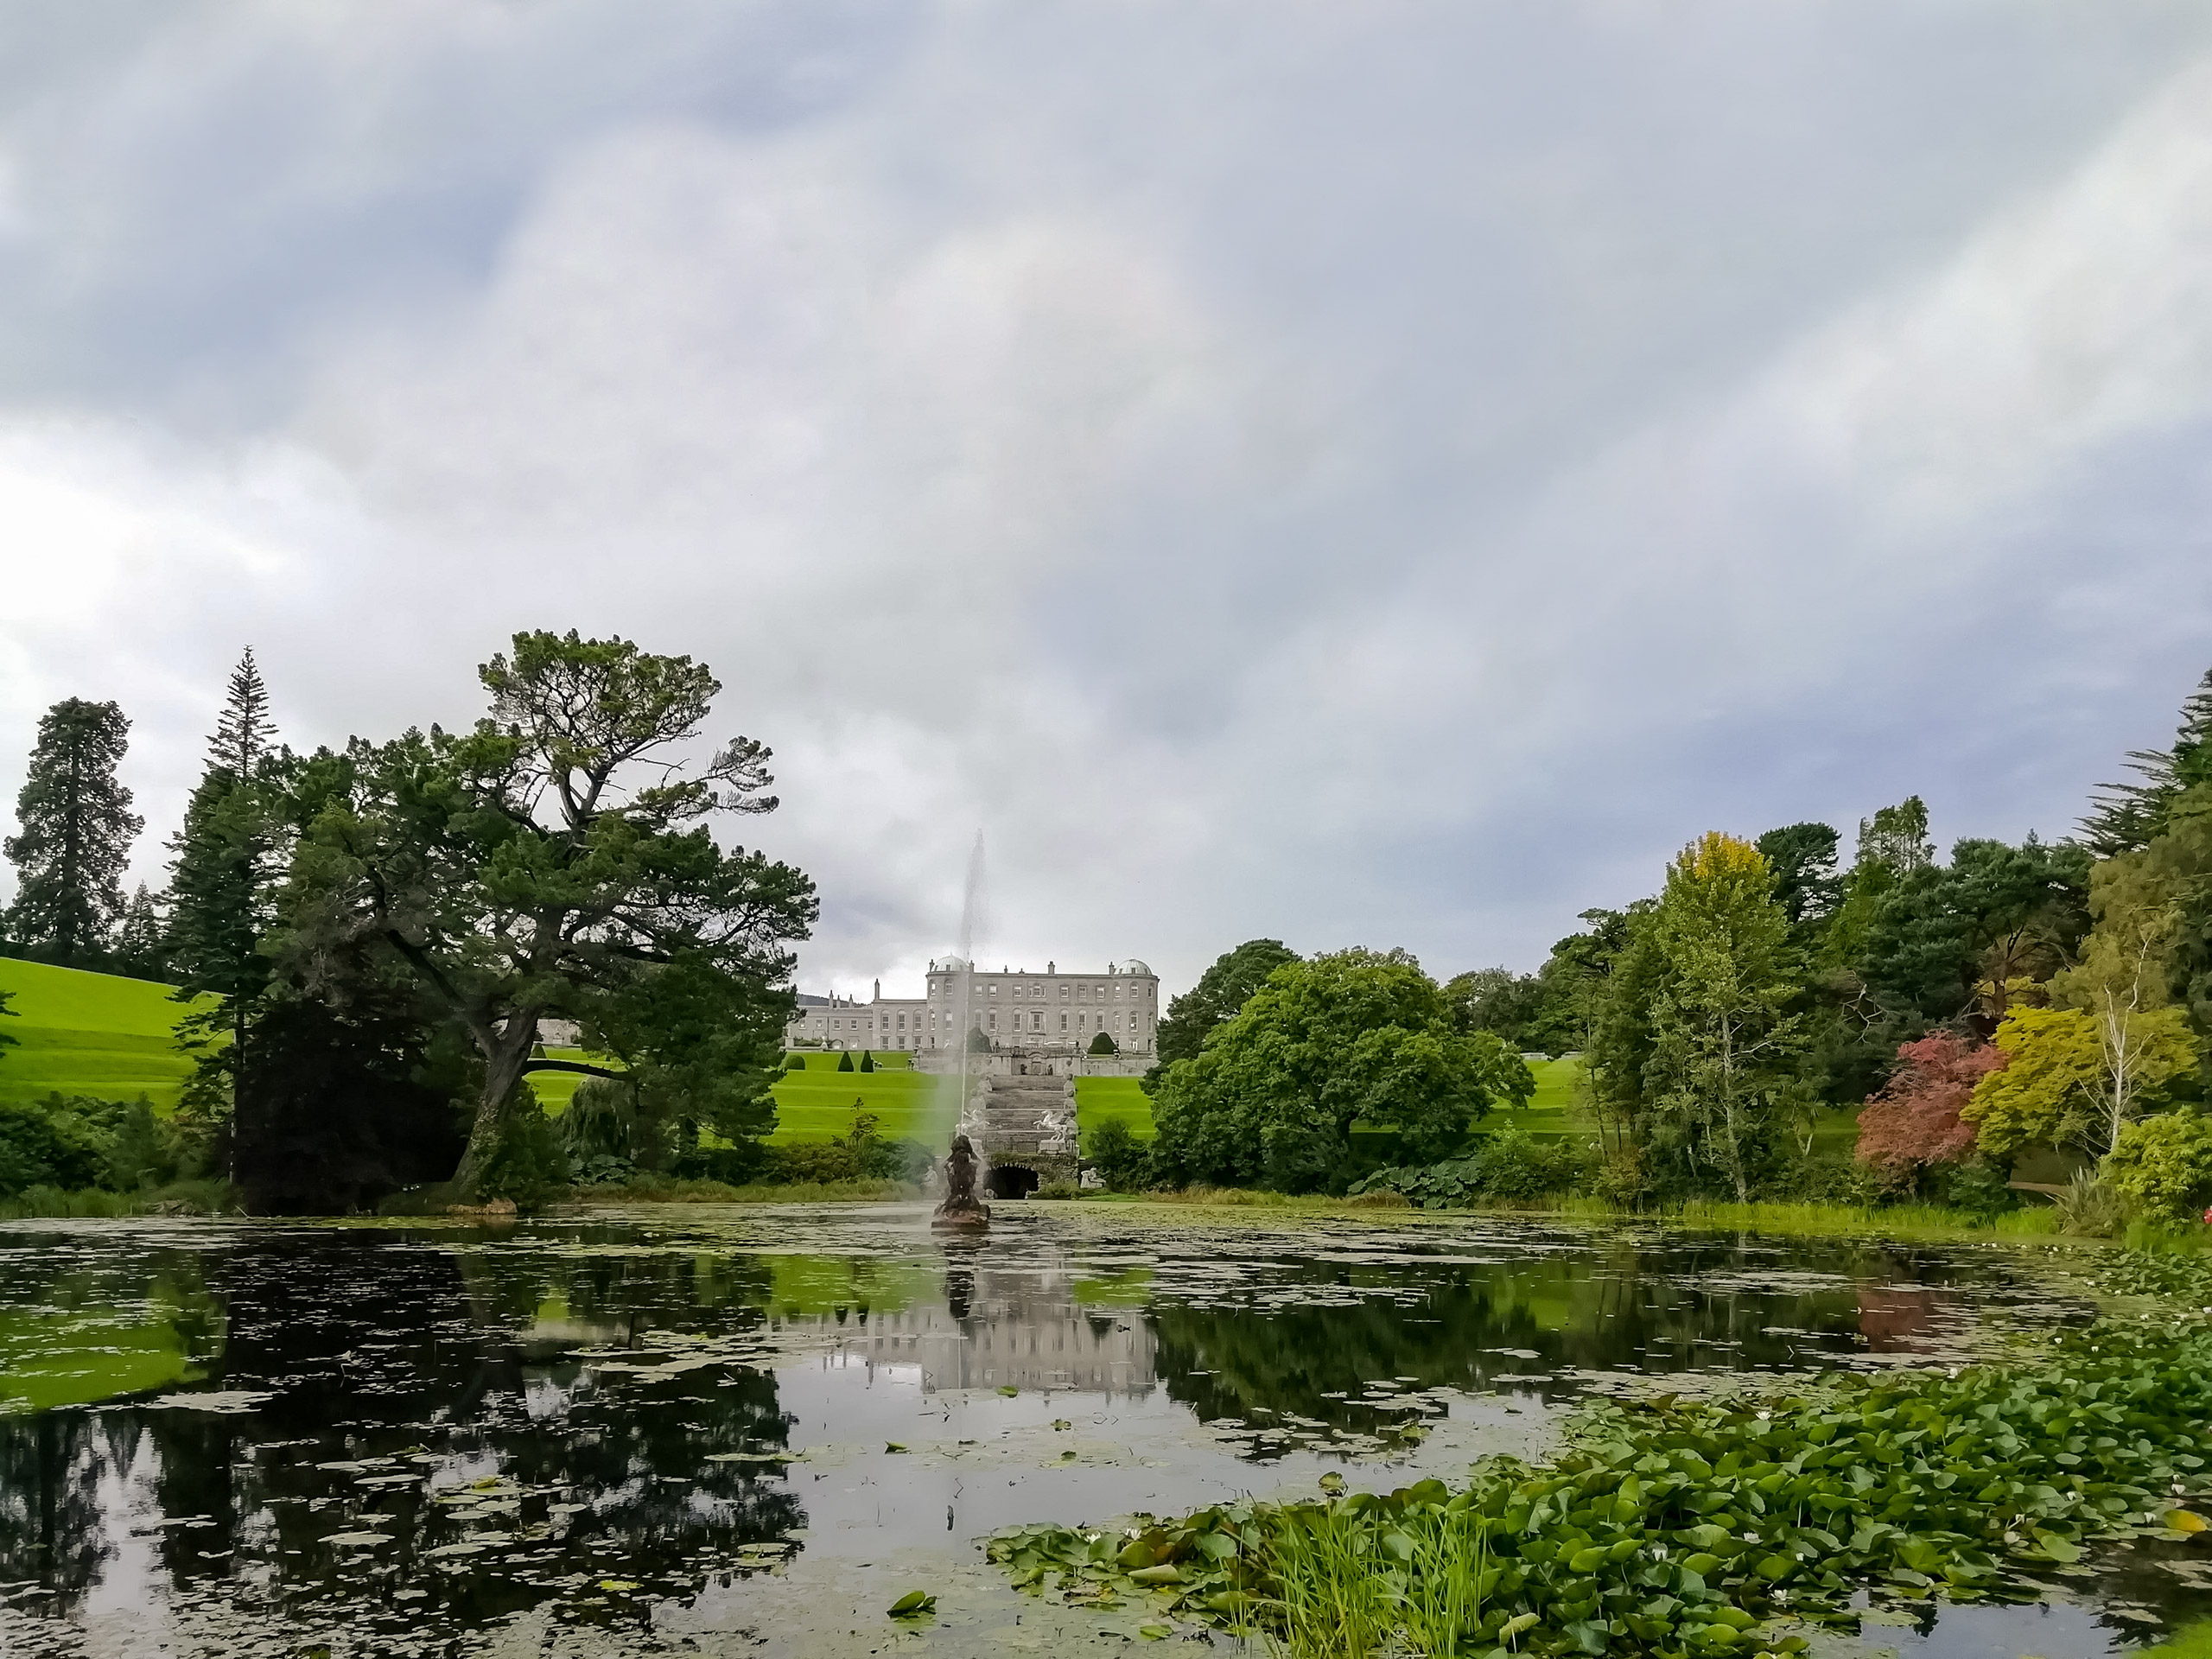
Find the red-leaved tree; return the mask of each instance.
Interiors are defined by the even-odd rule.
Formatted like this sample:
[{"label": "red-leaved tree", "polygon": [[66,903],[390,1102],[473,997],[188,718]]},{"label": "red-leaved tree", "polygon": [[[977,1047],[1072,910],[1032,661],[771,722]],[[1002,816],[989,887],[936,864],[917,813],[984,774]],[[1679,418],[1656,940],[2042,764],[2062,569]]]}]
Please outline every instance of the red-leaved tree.
[{"label": "red-leaved tree", "polygon": [[1859,1115],[1856,1158],[1892,1184],[1913,1185],[1928,1167],[1962,1162],[1975,1147],[1975,1126],[1961,1122],[1961,1112],[1980,1078],[2007,1064],[2006,1052],[1950,1033],[1938,1033],[1898,1047],[1898,1065],[1882,1089],[1868,1098]]}]

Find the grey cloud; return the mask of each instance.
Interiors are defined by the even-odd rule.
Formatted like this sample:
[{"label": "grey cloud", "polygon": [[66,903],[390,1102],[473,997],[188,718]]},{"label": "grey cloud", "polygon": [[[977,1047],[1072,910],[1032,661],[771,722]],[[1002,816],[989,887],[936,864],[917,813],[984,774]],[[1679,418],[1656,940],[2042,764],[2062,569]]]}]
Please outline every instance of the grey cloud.
[{"label": "grey cloud", "polygon": [[[468,668],[518,626],[610,627],[711,660],[727,682],[726,722],[777,746],[787,809],[748,831],[817,874],[829,900],[809,985],[911,974],[952,938],[969,836],[989,831],[999,956],[1143,955],[1179,980],[1239,938],[1413,945],[1437,969],[1535,958],[1585,907],[1648,892],[1671,849],[1700,830],[1859,815],[1919,789],[1948,832],[2058,830],[2120,750],[2159,735],[2205,652],[2202,319],[2212,314],[2195,83],[2172,78],[2212,30],[2196,8],[1045,6],[674,10],[429,7],[419,41],[234,7],[58,54],[53,92],[22,95],[0,133],[18,178],[10,281],[38,300],[0,360],[0,499],[81,551],[0,638],[0,708],[15,724],[97,671],[139,715],[149,805],[174,815],[225,660],[251,637],[302,741],[474,712]],[[188,418],[206,378],[261,389],[228,423]],[[23,158],[59,157],[26,194]]]}]

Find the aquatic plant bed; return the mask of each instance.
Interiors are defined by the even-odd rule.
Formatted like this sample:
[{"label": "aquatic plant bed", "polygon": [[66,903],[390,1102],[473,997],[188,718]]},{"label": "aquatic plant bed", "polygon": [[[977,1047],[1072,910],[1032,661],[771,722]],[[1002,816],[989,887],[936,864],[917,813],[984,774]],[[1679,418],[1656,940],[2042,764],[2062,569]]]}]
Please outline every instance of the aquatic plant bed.
[{"label": "aquatic plant bed", "polygon": [[1109,1531],[1039,1524],[1001,1531],[988,1548],[1019,1586],[1109,1610],[1126,1604],[1282,1637],[1299,1654],[1606,1653],[1801,1652],[1809,1643],[1787,1624],[1857,1622],[1848,1599],[1871,1587],[1886,1597],[2037,1599],[2095,1543],[2150,1539],[2184,1545],[2208,1525],[2186,1503],[2203,1490],[2212,1440],[2212,1332],[2101,1319],[2010,1364],[1837,1377],[1817,1389],[1743,1398],[1599,1402],[1579,1412],[1568,1448],[1546,1466],[1494,1459],[1457,1488],[1440,1481],[1288,1503],[1236,1503]]}]

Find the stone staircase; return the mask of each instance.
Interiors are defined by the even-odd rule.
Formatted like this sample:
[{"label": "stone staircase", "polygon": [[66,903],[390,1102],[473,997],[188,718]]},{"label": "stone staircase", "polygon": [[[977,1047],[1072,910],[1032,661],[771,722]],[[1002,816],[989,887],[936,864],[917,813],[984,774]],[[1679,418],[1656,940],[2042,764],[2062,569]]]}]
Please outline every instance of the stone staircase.
[{"label": "stone staircase", "polygon": [[1034,1172],[1040,1183],[1075,1180],[1077,1154],[1075,1099],[1071,1080],[1058,1077],[1014,1075],[985,1077],[973,1117],[980,1121],[982,1149],[988,1165],[1025,1167]]}]

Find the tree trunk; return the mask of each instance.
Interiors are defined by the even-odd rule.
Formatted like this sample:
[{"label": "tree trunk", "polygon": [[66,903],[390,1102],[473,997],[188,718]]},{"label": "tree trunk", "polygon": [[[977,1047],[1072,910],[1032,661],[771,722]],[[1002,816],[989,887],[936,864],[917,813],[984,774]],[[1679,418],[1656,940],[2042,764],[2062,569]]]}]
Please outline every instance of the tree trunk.
[{"label": "tree trunk", "polygon": [[503,1030],[492,1030],[478,1038],[486,1059],[484,1084],[467,1147],[455,1174],[454,1185],[460,1198],[473,1202],[480,1196],[480,1185],[498,1147],[508,1097],[521,1079],[537,1040],[537,1014],[534,1009],[510,1015]]}]

